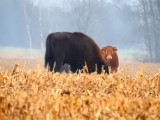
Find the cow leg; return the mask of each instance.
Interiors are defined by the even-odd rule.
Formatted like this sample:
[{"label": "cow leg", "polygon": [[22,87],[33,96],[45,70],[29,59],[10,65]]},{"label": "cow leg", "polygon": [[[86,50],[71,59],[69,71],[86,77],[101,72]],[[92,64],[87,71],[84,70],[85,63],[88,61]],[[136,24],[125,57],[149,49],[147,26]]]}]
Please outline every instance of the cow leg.
[{"label": "cow leg", "polygon": [[117,72],[117,67],[111,67],[111,73],[113,73]]},{"label": "cow leg", "polygon": [[109,74],[109,70],[108,66],[104,66],[105,73]]}]

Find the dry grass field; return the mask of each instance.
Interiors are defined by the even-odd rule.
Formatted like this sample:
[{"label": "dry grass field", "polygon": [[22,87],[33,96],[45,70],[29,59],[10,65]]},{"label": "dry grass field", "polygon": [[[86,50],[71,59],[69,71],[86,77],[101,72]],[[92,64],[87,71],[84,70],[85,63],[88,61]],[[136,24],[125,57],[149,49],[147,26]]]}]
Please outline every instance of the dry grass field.
[{"label": "dry grass field", "polygon": [[95,73],[90,74],[84,73],[77,74],[69,73],[52,73],[43,68],[43,60],[32,60],[0,59],[0,119],[3,120],[110,120],[159,120],[160,118],[160,64],[150,64],[144,63],[127,64],[121,65],[119,70],[117,73],[108,75],[103,73],[100,76]]}]

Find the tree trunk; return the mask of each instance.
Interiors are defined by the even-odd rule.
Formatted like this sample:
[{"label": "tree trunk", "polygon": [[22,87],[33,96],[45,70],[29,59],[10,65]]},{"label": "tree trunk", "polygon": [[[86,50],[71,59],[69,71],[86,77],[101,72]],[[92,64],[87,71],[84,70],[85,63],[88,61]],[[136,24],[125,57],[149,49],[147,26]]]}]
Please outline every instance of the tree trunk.
[{"label": "tree trunk", "polygon": [[39,19],[40,33],[40,38],[41,44],[42,56],[44,52],[44,46],[43,39],[42,26],[42,19],[41,6],[39,4]]},{"label": "tree trunk", "polygon": [[158,53],[158,49],[159,47],[158,42],[157,31],[156,33],[157,30],[155,16],[153,9],[153,4],[151,0],[149,0],[149,4],[150,8],[151,16],[153,27],[153,31],[152,29],[153,33],[153,39],[154,37],[153,41],[154,39],[154,45],[153,43],[154,52],[153,50],[154,54],[154,62],[158,62],[158,55],[159,57]]},{"label": "tree trunk", "polygon": [[[158,21],[157,25],[158,23],[157,28],[157,33],[158,37],[157,42],[158,42],[158,46],[160,46],[160,0],[157,0],[157,3],[156,3],[158,11],[158,16],[157,23]],[[160,61],[160,49],[158,49],[158,59],[157,57],[159,63]]]},{"label": "tree trunk", "polygon": [[[50,11],[50,7],[49,5],[47,9],[48,13],[48,19],[49,29],[49,33],[51,33],[52,32],[51,27],[51,18]],[[54,24],[54,23],[53,22],[53,24]]]},{"label": "tree trunk", "polygon": [[153,62],[153,58],[152,49],[151,39],[149,33],[149,26],[147,14],[146,5],[144,1],[145,0],[141,0],[143,8],[143,14],[144,28],[145,37],[144,38],[146,42],[145,41],[146,45],[146,46],[148,50],[149,54],[149,58],[151,62]]},{"label": "tree trunk", "polygon": [[26,9],[26,5],[25,1],[27,0],[23,0],[24,5],[23,3],[24,7],[24,12],[26,25],[28,37],[29,38],[29,42],[30,54],[30,59],[34,58],[33,57],[32,52],[32,40],[30,31],[30,27],[28,22],[28,18]]}]

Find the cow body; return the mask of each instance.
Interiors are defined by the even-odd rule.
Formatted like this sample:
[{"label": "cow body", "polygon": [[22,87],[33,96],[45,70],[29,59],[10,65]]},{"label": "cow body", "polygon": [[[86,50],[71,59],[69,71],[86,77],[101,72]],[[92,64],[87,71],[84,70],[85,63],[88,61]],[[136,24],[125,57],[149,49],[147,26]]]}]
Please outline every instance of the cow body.
[{"label": "cow body", "polygon": [[101,73],[101,67],[104,66],[104,68],[105,72],[109,73],[107,64],[105,63],[101,55],[100,50],[96,43],[89,37],[86,35],[82,33],[76,32],[72,33],[66,32],[58,32],[56,33],[52,33],[48,35],[46,42],[45,64],[45,68],[47,66],[47,64],[52,72],[53,68],[53,67],[55,63],[54,71],[56,72],[60,72],[60,70],[63,65],[64,64],[68,64],[72,67],[70,68],[72,72],[76,72],[78,69],[82,69],[86,61],[88,69],[89,73],[94,72],[96,68],[95,69],[95,65],[97,65],[97,72],[100,73]]},{"label": "cow body", "polygon": [[118,56],[116,50],[117,52],[117,48],[115,47],[109,46],[105,46],[107,47],[103,47],[101,50],[101,53],[104,60],[107,64],[107,65],[111,67],[111,73],[116,72],[117,72],[119,64]]}]

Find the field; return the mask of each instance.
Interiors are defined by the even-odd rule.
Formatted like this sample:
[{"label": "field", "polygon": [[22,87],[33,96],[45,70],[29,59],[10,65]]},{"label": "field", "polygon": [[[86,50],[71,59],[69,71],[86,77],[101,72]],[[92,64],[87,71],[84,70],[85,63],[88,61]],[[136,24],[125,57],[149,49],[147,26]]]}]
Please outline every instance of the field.
[{"label": "field", "polygon": [[4,59],[0,59],[0,116],[1,120],[69,120],[109,120],[107,119],[116,120],[135,120],[133,119],[142,120],[159,120],[160,118],[160,64],[139,63],[129,64],[122,64],[120,67],[118,72],[113,74],[108,75],[103,73],[100,76],[95,73],[90,74],[84,73],[77,74],[69,73],[52,73],[43,68],[43,60],[30,60]]}]

